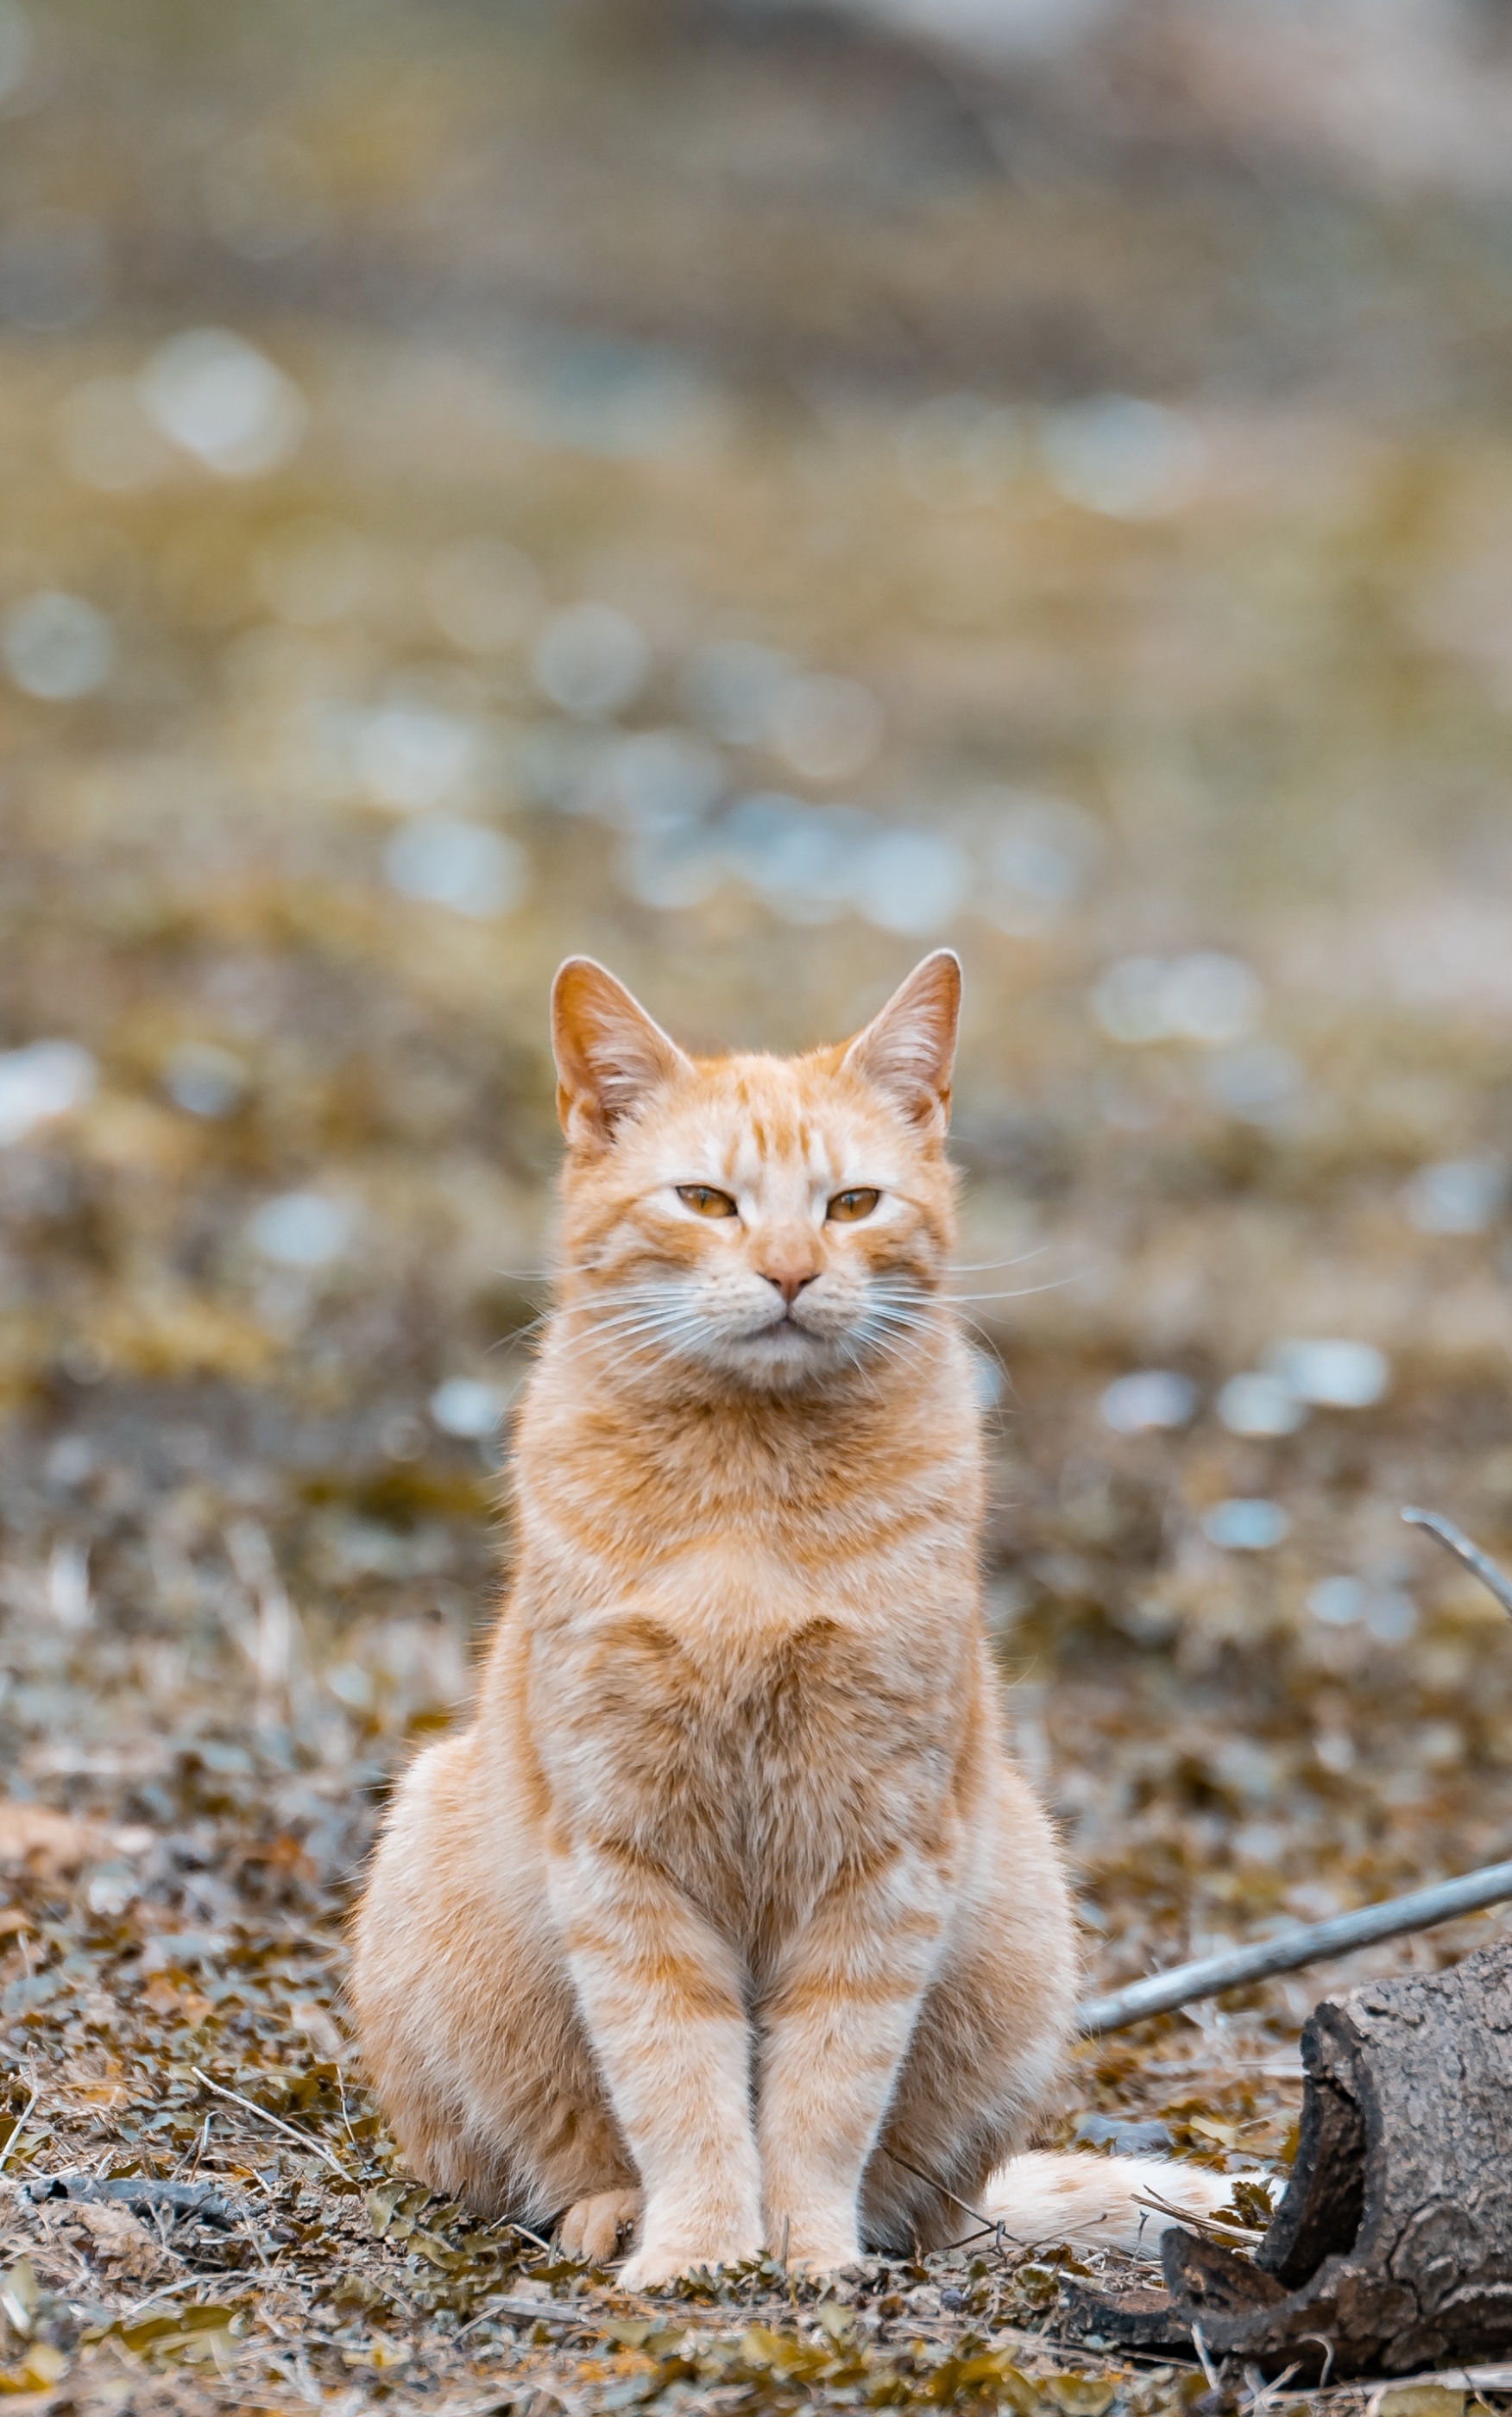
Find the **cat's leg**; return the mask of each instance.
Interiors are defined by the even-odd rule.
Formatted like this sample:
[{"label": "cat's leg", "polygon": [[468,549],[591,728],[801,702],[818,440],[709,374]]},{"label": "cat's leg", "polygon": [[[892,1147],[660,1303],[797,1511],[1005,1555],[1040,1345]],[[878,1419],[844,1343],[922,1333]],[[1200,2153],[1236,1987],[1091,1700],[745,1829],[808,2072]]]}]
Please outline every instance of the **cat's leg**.
[{"label": "cat's leg", "polygon": [[354,1926],[351,1992],[365,2065],[412,2169],[435,2189],[462,2196],[478,2212],[541,2225],[576,2202],[595,2205],[606,2194],[633,2192],[637,2178],[593,2058],[547,1903],[544,1871],[529,1812],[513,1788],[506,1741],[489,1740],[487,1787],[479,1781],[476,1731],[427,1749],[410,1767],[395,1794]]},{"label": "cat's leg", "polygon": [[964,1821],[970,1847],[953,1901],[949,1934],[914,2029],[863,2192],[863,2234],[869,2248],[898,2250],[943,2247],[974,2229],[969,2209],[981,2210],[989,2176],[1026,2143],[1053,2087],[1066,2044],[1074,2031],[1077,1965],[1073,1919],[1061,1850],[1046,1816],[1015,1771],[1002,1762]]},{"label": "cat's leg", "polygon": [[969,1825],[975,1849],[956,1899],[948,1944],[921,2010],[863,2193],[865,2238],[876,2249],[941,2248],[968,2237],[982,2219],[1025,2247],[1048,2239],[1151,2249],[1170,2218],[1146,2203],[1155,2197],[1192,2214],[1207,2213],[1226,2200],[1232,2184],[1223,2176],[1170,2162],[1021,2152],[1051,2090],[1063,2051],[1073,2031],[1076,1968],[1072,1921],[1061,1853],[1048,1822],[1014,1771],[1004,1766],[992,1797]]},{"label": "cat's leg", "polygon": [[858,2191],[945,1933],[949,1897],[938,1865],[905,1847],[870,1868],[849,1874],[824,1897],[786,1952],[763,2001],[758,2116],[767,2245],[772,2255],[817,2272],[844,2266],[860,2256]]},{"label": "cat's leg", "polygon": [[627,1848],[582,1842],[552,1857],[551,1901],[589,2039],[645,2195],[640,2242],[621,2278],[627,2288],[644,2288],[701,2266],[733,2263],[759,2253],[762,2241],[760,2175],[749,2109],[750,2043],[740,1969],[730,1947],[660,1870]]}]

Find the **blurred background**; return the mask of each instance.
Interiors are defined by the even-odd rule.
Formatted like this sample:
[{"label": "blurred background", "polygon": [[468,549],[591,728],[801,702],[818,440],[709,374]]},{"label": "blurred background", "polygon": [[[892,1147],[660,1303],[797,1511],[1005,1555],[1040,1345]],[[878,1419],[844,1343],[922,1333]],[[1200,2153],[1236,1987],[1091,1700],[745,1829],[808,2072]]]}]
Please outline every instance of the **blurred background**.
[{"label": "blurred background", "polygon": [[[929,945],[960,949],[969,996],[955,1140],[968,1183],[962,1278],[997,1453],[989,1581],[1021,1749],[1054,1801],[1085,1880],[1089,1959],[1105,1981],[1505,1854],[1512,1819],[1512,1642],[1504,1614],[1398,1515],[1421,1500],[1512,1557],[1512,8],[1488,0],[0,0],[0,1334],[6,1763],[15,1796],[173,1829],[209,1916],[233,1907],[216,1821],[337,1900],[396,1755],[454,1710],[491,1602],[507,1416],[543,1301],[555,1132],[545,996],[563,952],[600,955],[689,1043],[798,1046],[853,1029]],[[1298,1980],[1256,2000],[1284,2030],[1317,1992]],[[1486,1918],[1374,1963],[1463,1951]]]}]

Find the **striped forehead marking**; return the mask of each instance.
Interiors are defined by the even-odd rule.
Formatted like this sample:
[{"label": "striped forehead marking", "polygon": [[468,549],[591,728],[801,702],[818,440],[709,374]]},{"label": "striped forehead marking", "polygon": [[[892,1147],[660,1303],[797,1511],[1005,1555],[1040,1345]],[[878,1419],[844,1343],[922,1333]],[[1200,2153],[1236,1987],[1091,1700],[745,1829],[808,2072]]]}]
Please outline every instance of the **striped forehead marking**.
[{"label": "striped forehead marking", "polygon": [[736,1117],[721,1137],[718,1161],[722,1181],[733,1190],[753,1192],[774,1178],[801,1175],[813,1184],[834,1184],[839,1178],[845,1150],[840,1137],[827,1131],[823,1122],[799,1110],[776,1109],[767,1103],[763,1113]]}]

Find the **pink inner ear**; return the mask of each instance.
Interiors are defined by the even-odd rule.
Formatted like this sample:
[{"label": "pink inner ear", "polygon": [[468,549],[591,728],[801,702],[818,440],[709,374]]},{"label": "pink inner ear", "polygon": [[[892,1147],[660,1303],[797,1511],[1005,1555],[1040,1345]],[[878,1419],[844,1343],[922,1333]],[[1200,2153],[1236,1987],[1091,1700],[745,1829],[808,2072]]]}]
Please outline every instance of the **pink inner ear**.
[{"label": "pink inner ear", "polygon": [[552,993],[552,1036],[563,1124],[570,1141],[584,1138],[577,1128],[582,1120],[601,1140],[651,1092],[688,1069],[689,1061],[618,980],[590,958],[568,959],[558,972]]},{"label": "pink inner ear", "polygon": [[924,961],[849,1047],[842,1062],[891,1096],[911,1118],[943,1116],[947,1108],[959,1023],[960,982],[960,964],[951,951],[942,950]]}]

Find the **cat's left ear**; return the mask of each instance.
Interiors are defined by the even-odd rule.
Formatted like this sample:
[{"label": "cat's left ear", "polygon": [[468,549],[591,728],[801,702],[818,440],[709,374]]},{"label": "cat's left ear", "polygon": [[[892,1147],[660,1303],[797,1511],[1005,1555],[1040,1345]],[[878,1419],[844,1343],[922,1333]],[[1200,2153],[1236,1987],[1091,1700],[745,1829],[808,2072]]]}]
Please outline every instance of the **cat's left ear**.
[{"label": "cat's left ear", "polygon": [[556,973],[552,995],[552,1039],[558,1077],[557,1106],[563,1132],[573,1148],[602,1148],[612,1140],[615,1126],[653,1091],[691,1070],[691,1062],[618,980],[594,959],[578,957],[567,959]]},{"label": "cat's left ear", "polygon": [[874,1018],[847,1046],[840,1063],[888,1095],[912,1121],[943,1133],[948,1123],[952,1072],[959,1026],[961,987],[960,963],[952,950],[939,950],[921,962]]}]

